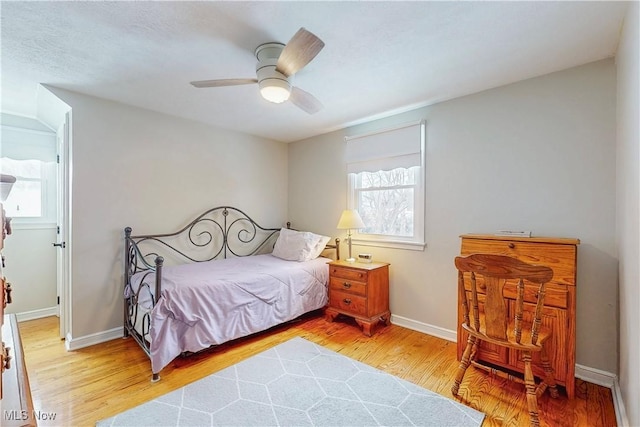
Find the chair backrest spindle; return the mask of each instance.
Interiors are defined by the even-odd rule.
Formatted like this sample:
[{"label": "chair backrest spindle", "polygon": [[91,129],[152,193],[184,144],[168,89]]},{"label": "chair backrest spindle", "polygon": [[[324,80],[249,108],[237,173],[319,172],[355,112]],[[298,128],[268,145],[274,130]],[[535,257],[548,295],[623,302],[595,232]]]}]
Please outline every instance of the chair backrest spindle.
[{"label": "chair backrest spindle", "polygon": [[540,284],[538,292],[537,302],[535,311],[534,320],[532,325],[531,338],[531,343],[535,345],[537,342],[539,330],[541,323],[542,315],[542,311],[544,304],[545,288],[545,284],[544,282]]},{"label": "chair backrest spindle", "polygon": [[517,288],[516,307],[514,331],[515,339],[517,343],[521,343],[522,329],[523,310],[524,292],[524,281],[521,277],[518,282]]},{"label": "chair backrest spindle", "polygon": [[468,301],[464,284],[464,276],[462,272],[458,270],[458,284],[459,292],[462,302],[464,324],[470,324],[469,312],[469,308]]},{"label": "chair backrest spindle", "polygon": [[472,301],[473,310],[474,326],[475,330],[478,331],[480,330],[479,315],[479,308],[477,288],[476,276],[472,271],[471,275],[471,279]]}]

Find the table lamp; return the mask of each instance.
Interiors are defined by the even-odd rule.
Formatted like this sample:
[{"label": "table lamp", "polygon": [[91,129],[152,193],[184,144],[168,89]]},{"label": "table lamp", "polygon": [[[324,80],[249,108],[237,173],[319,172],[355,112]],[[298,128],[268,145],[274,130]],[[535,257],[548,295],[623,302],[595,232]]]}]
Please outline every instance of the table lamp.
[{"label": "table lamp", "polygon": [[351,229],[358,229],[366,227],[360,216],[356,210],[344,210],[341,216],[337,226],[338,229],[347,229],[348,233],[347,238],[348,238],[349,258],[346,259],[347,262],[353,262],[356,260],[352,256],[352,236]]}]

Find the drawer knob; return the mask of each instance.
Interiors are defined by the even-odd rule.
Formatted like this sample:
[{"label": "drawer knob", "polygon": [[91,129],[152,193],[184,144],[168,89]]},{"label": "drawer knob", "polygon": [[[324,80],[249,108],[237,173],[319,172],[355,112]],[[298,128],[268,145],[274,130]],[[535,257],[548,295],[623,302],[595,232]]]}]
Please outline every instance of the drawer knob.
[{"label": "drawer knob", "polygon": [[509,243],[508,246],[510,249],[514,249],[515,248],[515,244],[513,243]]},{"label": "drawer knob", "polygon": [[344,288],[347,289],[351,288],[352,284],[351,286],[351,283],[348,282],[344,282],[343,285]]},{"label": "drawer knob", "polygon": [[343,302],[348,305],[351,304],[352,301],[350,300],[352,299],[346,298],[342,300],[344,301]]}]

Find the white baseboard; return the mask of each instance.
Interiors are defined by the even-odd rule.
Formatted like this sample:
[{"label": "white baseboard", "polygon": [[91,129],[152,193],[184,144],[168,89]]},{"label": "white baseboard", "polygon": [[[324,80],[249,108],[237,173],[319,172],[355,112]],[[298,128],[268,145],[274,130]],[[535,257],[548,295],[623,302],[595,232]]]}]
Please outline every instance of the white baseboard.
[{"label": "white baseboard", "polygon": [[18,313],[16,313],[16,318],[18,322],[27,321],[46,317],[55,316],[59,316],[58,306],[41,309],[29,311]]},{"label": "white baseboard", "polygon": [[597,369],[578,364],[575,364],[575,377],[591,383],[595,384],[609,388],[613,388],[614,384],[617,380],[617,376],[615,374]]},{"label": "white baseboard", "polygon": [[428,324],[404,317],[391,314],[391,323],[400,326],[420,332],[453,342],[457,342],[457,332],[436,326]]},{"label": "white baseboard", "polygon": [[616,416],[617,425],[621,427],[629,426],[629,422],[627,416],[623,398],[621,392],[617,375],[609,372],[577,364],[576,363],[575,372],[575,377],[594,384],[606,387],[611,389],[614,408]]},{"label": "white baseboard", "polygon": [[625,406],[620,387],[618,378],[616,377],[614,384],[612,388],[612,393],[614,406],[616,417],[617,425],[620,427],[626,427],[630,426],[630,424],[626,412]]},{"label": "white baseboard", "polygon": [[68,333],[65,340],[65,347],[67,351],[72,351],[98,344],[115,339],[123,337],[123,327],[119,327],[110,330],[92,334],[82,337],[74,338]]}]

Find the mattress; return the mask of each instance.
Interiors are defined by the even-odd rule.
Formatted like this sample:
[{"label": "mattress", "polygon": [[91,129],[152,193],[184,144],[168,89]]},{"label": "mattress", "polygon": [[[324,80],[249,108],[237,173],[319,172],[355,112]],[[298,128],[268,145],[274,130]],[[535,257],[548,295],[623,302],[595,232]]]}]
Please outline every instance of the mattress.
[{"label": "mattress", "polygon": [[[321,257],[310,261],[300,262],[283,260],[269,254],[180,265],[163,268],[163,280],[160,298],[150,311],[151,325],[149,336],[152,371],[156,374],[182,352],[194,352],[241,337],[256,333],[300,316],[305,313],[325,306],[327,302],[328,276],[328,259]],[[155,275],[146,273],[132,275],[131,284],[134,291],[143,283],[149,286],[150,292],[140,292],[138,315],[152,306],[149,294],[154,289]],[[141,322],[136,321],[136,327],[141,329]]]}]

